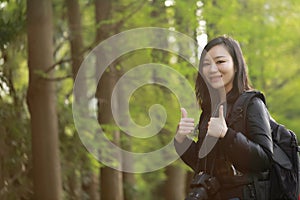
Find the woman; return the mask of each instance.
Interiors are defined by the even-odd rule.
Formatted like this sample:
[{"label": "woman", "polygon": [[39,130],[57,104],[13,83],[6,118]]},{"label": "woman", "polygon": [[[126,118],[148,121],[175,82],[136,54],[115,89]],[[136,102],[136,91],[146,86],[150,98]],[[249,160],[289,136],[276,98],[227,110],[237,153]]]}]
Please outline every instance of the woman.
[{"label": "woman", "polygon": [[[210,199],[269,199],[269,188],[268,173],[271,163],[272,151],[272,144],[271,131],[268,112],[262,100],[258,98],[252,99],[247,109],[245,133],[227,126],[226,120],[230,117],[231,110],[234,103],[242,93],[252,89],[249,85],[246,66],[241,49],[237,41],[229,37],[221,36],[212,40],[205,46],[200,59],[199,71],[196,82],[196,96],[202,109],[198,129],[199,133],[197,143],[186,137],[194,130],[194,120],[188,117],[186,110],[182,108],[182,116],[175,137],[175,147],[182,160],[194,170],[198,176],[205,174],[216,178],[221,187],[215,186],[218,192],[213,195],[209,187],[205,189]],[[216,142],[211,151],[199,156],[199,152],[206,137],[216,138]],[[182,150],[188,143],[191,143],[187,150]],[[205,199],[205,197],[193,197],[192,199]],[[191,196],[198,195],[190,193]],[[217,117],[215,113],[220,114]],[[194,193],[198,193],[195,189]]]}]

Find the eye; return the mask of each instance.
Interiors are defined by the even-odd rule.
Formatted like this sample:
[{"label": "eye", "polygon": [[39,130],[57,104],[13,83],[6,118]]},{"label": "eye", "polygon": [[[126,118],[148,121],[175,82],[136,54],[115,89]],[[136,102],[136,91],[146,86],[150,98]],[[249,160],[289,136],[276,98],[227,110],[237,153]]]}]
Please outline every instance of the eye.
[{"label": "eye", "polygon": [[224,60],[219,60],[215,63],[217,64],[221,64],[227,62]]},{"label": "eye", "polygon": [[208,62],[204,62],[203,64],[203,68],[204,67],[210,66],[210,63]]}]

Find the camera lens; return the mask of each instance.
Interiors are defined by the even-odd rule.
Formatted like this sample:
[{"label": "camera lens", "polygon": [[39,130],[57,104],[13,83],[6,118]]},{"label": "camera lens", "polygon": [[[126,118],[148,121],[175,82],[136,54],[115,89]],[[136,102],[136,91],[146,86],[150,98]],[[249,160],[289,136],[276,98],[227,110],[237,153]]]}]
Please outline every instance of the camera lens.
[{"label": "camera lens", "polygon": [[189,194],[187,198],[184,200],[207,200],[208,198],[207,192],[206,192],[205,188],[201,187],[197,187],[199,188],[194,188]]}]

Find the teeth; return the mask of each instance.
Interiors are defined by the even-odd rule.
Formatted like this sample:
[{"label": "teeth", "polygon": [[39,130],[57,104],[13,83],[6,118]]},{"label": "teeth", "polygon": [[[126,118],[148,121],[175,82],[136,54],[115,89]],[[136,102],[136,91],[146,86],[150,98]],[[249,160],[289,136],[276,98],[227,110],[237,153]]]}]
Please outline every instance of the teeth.
[{"label": "teeth", "polygon": [[217,81],[218,81],[222,78],[219,76],[215,77],[210,77],[210,79],[212,82]]}]

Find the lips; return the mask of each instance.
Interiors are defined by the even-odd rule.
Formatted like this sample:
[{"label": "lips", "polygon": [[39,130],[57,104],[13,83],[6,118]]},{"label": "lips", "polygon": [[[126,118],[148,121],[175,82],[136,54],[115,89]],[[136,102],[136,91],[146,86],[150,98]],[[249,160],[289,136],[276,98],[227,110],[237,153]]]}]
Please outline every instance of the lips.
[{"label": "lips", "polygon": [[222,75],[218,76],[213,76],[209,77],[210,82],[215,83],[213,82],[218,82],[222,80]]}]

